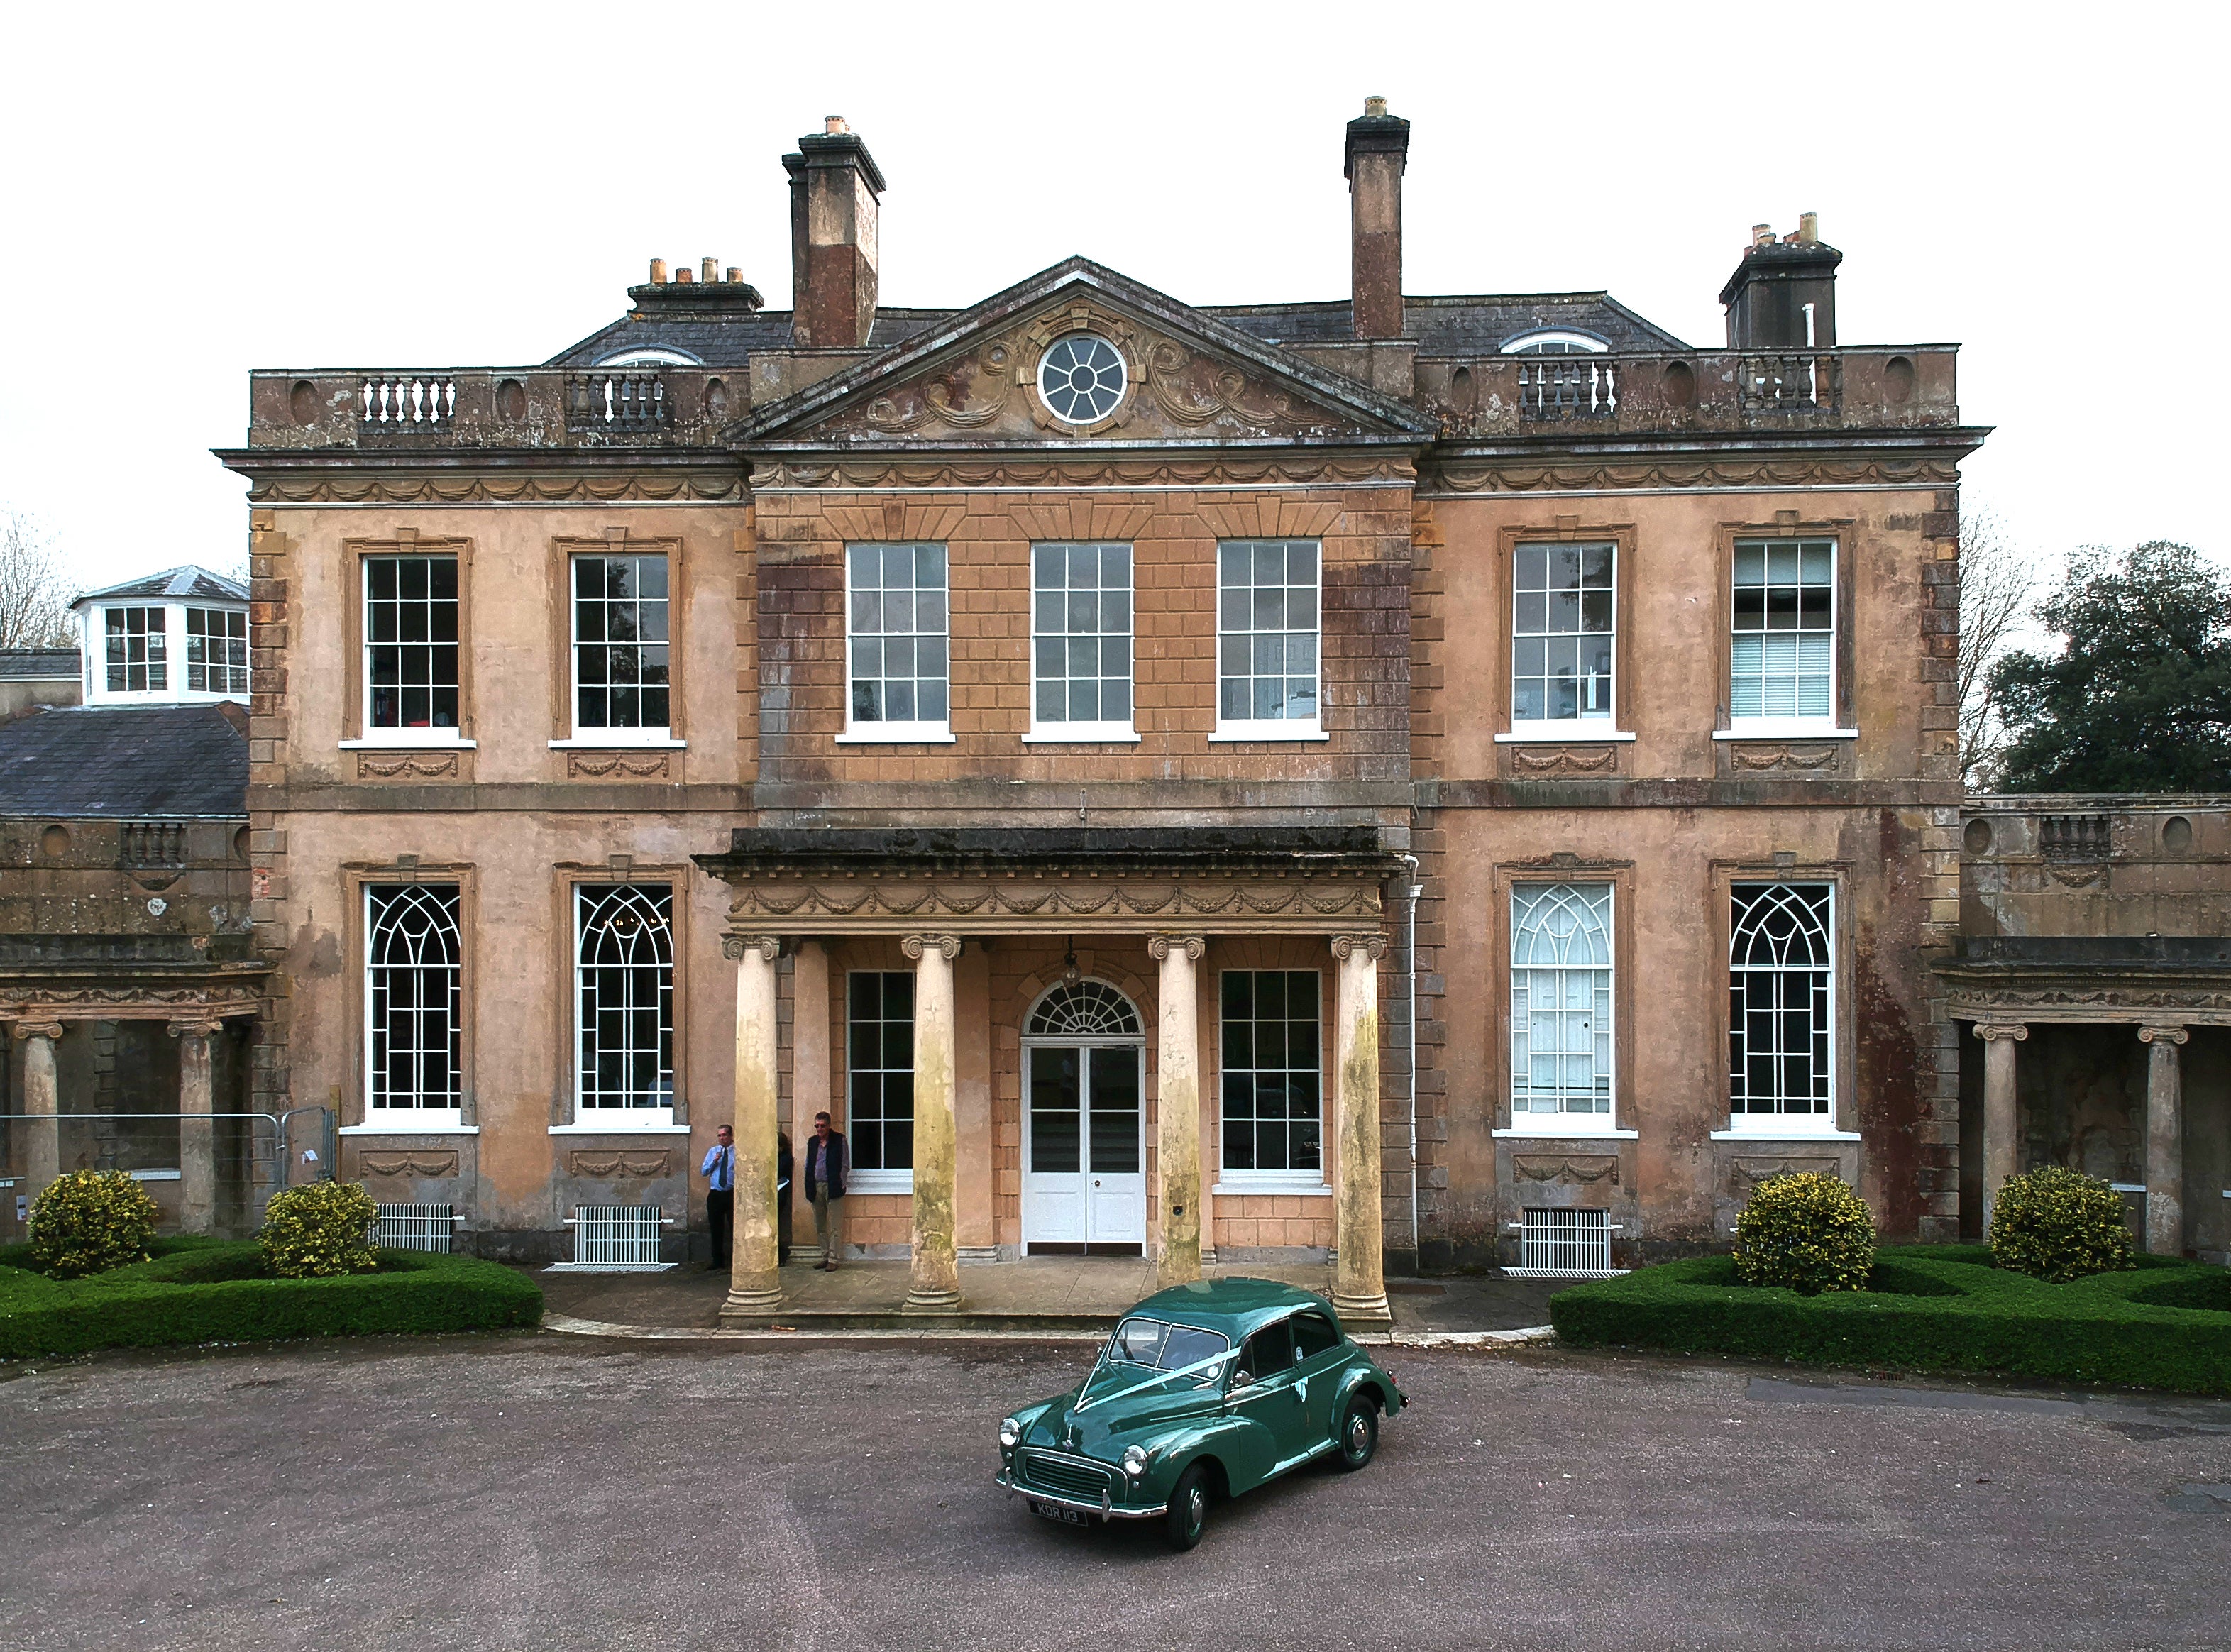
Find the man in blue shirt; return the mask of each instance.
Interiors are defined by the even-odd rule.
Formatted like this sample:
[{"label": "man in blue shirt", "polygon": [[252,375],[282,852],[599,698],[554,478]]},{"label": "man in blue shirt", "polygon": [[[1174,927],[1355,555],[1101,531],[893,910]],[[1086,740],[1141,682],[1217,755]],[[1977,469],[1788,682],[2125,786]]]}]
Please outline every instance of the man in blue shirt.
[{"label": "man in blue shirt", "polygon": [[734,1144],[732,1127],[723,1124],[716,1131],[716,1145],[708,1150],[700,1169],[708,1179],[707,1213],[713,1258],[708,1264],[708,1271],[726,1271],[731,1267],[734,1175]]}]

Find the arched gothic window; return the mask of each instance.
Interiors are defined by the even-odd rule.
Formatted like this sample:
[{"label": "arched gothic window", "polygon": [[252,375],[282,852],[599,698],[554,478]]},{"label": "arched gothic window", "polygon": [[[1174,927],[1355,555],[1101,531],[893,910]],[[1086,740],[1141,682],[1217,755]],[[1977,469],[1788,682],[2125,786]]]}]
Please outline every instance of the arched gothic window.
[{"label": "arched gothic window", "polygon": [[1607,1124],[1612,1111],[1613,1021],[1612,885],[1606,884],[1518,884],[1512,891],[1513,1112],[1593,1115]]},{"label": "arched gothic window", "polygon": [[670,884],[584,885],[576,885],[578,1093],[581,1109],[671,1109],[673,1103],[673,984],[672,891]]},{"label": "arched gothic window", "polygon": [[1833,889],[1828,884],[1736,884],[1731,891],[1730,1064],[1731,1112],[1739,1124],[1745,1115],[1808,1116],[1816,1126],[1827,1127],[1832,1114],[1833,1020]]},{"label": "arched gothic window", "polygon": [[1129,1038],[1141,1036],[1141,1021],[1135,1010],[1122,993],[1099,981],[1085,980],[1057,987],[1040,1000],[1027,1025],[1030,1037]]},{"label": "arched gothic window", "polygon": [[365,888],[368,1109],[457,1111],[462,1098],[462,947],[459,926],[460,890],[456,884],[369,884]]}]

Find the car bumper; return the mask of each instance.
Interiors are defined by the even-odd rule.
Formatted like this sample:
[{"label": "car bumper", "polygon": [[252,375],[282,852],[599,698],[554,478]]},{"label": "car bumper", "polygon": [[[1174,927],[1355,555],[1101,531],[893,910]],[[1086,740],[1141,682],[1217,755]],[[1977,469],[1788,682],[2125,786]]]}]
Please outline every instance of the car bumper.
[{"label": "car bumper", "polygon": [[1097,1517],[1103,1521],[1159,1518],[1167,1513],[1167,1502],[1151,1506],[1115,1504],[1110,1496],[1104,1494],[1099,1501],[1089,1501],[1018,1483],[1010,1470],[1003,1469],[995,1478],[995,1483],[1012,1494]]}]

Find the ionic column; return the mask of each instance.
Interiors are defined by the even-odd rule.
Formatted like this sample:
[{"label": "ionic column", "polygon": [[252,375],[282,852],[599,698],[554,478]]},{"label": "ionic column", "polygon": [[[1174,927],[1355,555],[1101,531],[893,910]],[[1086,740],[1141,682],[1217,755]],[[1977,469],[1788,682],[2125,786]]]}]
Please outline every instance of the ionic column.
[{"label": "ionic column", "polygon": [[2016,1045],[2028,1037],[2026,1025],[1978,1023],[1973,1032],[1986,1045],[1983,1111],[1983,1224],[1986,1239],[2000,1188],[2019,1171],[2016,1091]]},{"label": "ionic column", "polygon": [[2182,1123],[2180,1047],[2189,1040],[2189,1033],[2182,1026],[2148,1026],[2140,1027],[2138,1036],[2149,1047],[2146,1128],[2145,1234],[2147,1251],[2158,1254],[2180,1256],[2183,1251],[2182,1163]]},{"label": "ionic column", "polygon": [[64,1033],[61,1022],[18,1022],[13,1026],[13,1037],[24,1044],[24,1113],[27,1122],[26,1167],[30,1196],[35,1197],[60,1175],[58,1096],[55,1043]]},{"label": "ionic column", "polygon": [[1187,1283],[1201,1278],[1200,1066],[1194,964],[1206,952],[1201,936],[1157,936],[1149,941],[1149,953],[1159,962],[1157,1147],[1161,1237],[1156,1279],[1158,1289]]},{"label": "ionic column", "polygon": [[1339,1169],[1334,1305],[1343,1316],[1384,1319],[1388,1314],[1383,1275],[1382,1150],[1376,967],[1386,944],[1382,936],[1338,936],[1330,943],[1338,967],[1336,1004],[1336,1040]]},{"label": "ionic column", "polygon": [[911,1277],[905,1309],[920,1312],[952,1312],[960,1305],[954,1230],[956,1040],[953,962],[960,952],[960,938],[952,935],[915,935],[904,937],[902,949],[915,962]]},{"label": "ionic column", "polygon": [[735,1140],[731,1285],[723,1312],[758,1313],[778,1311],[783,1300],[779,1273],[776,1189],[778,1163],[778,993],[775,963],[779,953],[779,939],[771,936],[733,936],[723,938],[723,956],[737,961],[733,1125]]},{"label": "ionic column", "polygon": [[223,1026],[215,1019],[171,1022],[167,1031],[179,1041],[179,1091],[178,1097],[181,1182],[181,1229],[188,1234],[212,1234],[216,1229],[216,1175],[212,1115],[211,1040]]}]

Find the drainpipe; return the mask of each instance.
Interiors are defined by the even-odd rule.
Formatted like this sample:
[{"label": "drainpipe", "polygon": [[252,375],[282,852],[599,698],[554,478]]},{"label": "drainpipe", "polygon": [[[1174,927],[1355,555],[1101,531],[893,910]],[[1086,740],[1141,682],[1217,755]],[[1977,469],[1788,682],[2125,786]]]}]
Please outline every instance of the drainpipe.
[{"label": "drainpipe", "polygon": [[1406,981],[1408,995],[1406,1029],[1408,1060],[1408,1105],[1409,1170],[1413,1267],[1419,1268],[1420,1228],[1419,1211],[1417,1029],[1418,992],[1415,975],[1416,956],[1416,917],[1419,901],[1423,893],[1418,858],[1407,852],[1400,857],[1408,869],[1407,913],[1406,926]]}]

